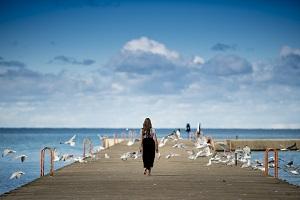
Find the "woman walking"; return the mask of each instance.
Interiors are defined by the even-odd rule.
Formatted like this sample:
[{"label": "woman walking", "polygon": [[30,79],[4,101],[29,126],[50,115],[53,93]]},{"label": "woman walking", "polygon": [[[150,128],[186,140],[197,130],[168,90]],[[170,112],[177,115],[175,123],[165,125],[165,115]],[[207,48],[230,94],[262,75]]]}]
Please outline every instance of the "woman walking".
[{"label": "woman walking", "polygon": [[141,147],[144,166],[144,174],[145,176],[148,172],[149,177],[151,174],[151,169],[153,166],[155,156],[155,152],[158,153],[158,144],[156,135],[155,131],[152,127],[151,121],[148,117],[144,120],[143,127],[141,130]]}]

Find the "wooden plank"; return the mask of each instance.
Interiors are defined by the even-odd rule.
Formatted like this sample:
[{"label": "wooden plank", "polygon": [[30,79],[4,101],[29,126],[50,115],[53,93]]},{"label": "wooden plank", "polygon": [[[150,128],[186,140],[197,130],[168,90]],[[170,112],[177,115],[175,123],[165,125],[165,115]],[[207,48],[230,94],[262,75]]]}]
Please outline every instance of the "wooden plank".
[{"label": "wooden plank", "polygon": [[[58,199],[154,199],[242,199],[299,199],[300,195],[300,188],[271,177],[262,176],[262,172],[233,166],[231,167],[219,164],[214,164],[210,166],[205,166],[209,158],[199,158],[195,160],[188,160],[185,150],[172,148],[173,143],[171,142],[160,150],[162,157],[156,161],[151,176],[147,176],[143,175],[143,164],[141,159],[122,161],[119,156],[128,151],[134,151],[138,150],[138,144],[129,147],[123,143],[113,146],[97,155],[99,159],[90,161],[87,163],[75,163],[56,171],[54,177],[46,176],[36,180],[24,186],[3,195],[0,198],[7,200],[12,199],[16,200],[20,199],[24,200],[28,199],[32,200],[37,199],[49,200]],[[172,152],[180,154],[180,156],[166,159],[165,155]],[[110,154],[111,158],[106,160],[104,157],[104,153]],[[184,141],[191,149],[192,143],[188,141]]]}]

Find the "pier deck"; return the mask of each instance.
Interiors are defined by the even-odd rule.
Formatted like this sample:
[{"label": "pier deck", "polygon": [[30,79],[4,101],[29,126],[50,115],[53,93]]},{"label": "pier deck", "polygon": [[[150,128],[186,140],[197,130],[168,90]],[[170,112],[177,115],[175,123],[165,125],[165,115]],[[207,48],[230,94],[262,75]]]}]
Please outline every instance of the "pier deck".
[{"label": "pier deck", "polygon": [[[109,148],[97,155],[101,159],[90,161],[87,163],[75,163],[56,171],[53,177],[47,176],[41,178],[8,193],[3,194],[0,199],[27,200],[41,199],[45,200],[62,199],[153,199],[227,199],[300,199],[300,188],[274,178],[263,176],[261,171],[256,171],[233,166],[231,167],[219,164],[213,164],[207,167],[208,158],[199,158],[195,160],[189,160],[185,151],[181,149],[175,149],[168,145],[160,149],[162,155],[160,159],[155,161],[152,176],[147,176],[143,175],[143,166],[142,159],[122,161],[119,156],[128,151],[136,151],[138,148],[138,144],[128,147],[125,143],[121,143]],[[170,152],[180,154],[180,156],[167,159],[164,156]],[[108,153],[111,158],[106,160],[103,153]],[[186,141],[184,142],[191,148],[193,143]]]}]

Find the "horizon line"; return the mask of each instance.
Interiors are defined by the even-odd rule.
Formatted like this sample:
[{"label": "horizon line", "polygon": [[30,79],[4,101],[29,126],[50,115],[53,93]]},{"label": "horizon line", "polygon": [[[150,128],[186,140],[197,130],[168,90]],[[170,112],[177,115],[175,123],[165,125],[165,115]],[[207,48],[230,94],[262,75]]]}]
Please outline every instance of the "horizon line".
[{"label": "horizon line", "polygon": [[[140,129],[141,127],[101,127],[0,127],[0,129],[129,129],[127,130],[134,129]],[[238,127],[233,128],[223,127],[224,128],[212,127],[209,127],[201,129],[228,129],[247,130],[300,130],[300,126],[299,128],[236,128]],[[183,127],[157,127],[154,129],[181,129],[185,130],[185,128]],[[197,127],[193,128],[190,129],[197,129]]]}]

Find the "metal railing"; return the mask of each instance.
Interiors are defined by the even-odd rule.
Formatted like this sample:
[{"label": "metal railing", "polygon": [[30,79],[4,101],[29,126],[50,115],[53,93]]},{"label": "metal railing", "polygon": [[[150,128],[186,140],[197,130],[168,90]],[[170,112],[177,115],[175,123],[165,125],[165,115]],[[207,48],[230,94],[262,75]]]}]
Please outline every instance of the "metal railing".
[{"label": "metal railing", "polygon": [[271,148],[267,148],[265,151],[265,173],[264,171],[265,176],[268,176],[269,174],[269,152],[272,151],[274,152],[274,177],[277,178],[278,178],[278,151],[275,149]]},{"label": "metal railing", "polygon": [[50,176],[53,176],[54,174],[54,151],[53,149],[49,147],[45,147],[45,148],[41,150],[40,165],[40,176],[44,176],[45,175],[44,172],[44,166],[45,156],[45,152],[48,150],[50,154]]}]

